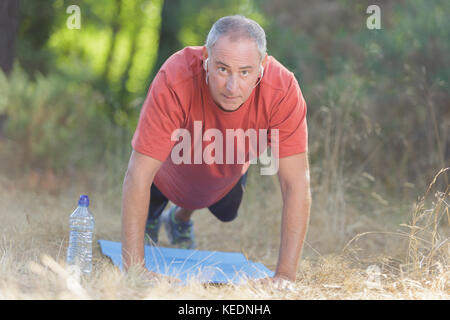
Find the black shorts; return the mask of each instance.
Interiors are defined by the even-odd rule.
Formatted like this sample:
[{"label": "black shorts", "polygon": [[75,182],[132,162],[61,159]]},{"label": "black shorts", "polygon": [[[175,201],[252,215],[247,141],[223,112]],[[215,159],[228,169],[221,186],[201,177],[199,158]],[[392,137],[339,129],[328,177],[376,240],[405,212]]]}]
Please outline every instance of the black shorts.
[{"label": "black shorts", "polygon": [[[221,199],[212,205],[208,207],[211,213],[223,222],[228,222],[234,220],[237,216],[239,207],[243,196],[243,192],[245,188],[246,181],[248,170],[240,179],[236,185]],[[148,215],[148,219],[155,219],[161,215],[169,200],[162,193],[153,183],[151,189],[150,203]]]}]

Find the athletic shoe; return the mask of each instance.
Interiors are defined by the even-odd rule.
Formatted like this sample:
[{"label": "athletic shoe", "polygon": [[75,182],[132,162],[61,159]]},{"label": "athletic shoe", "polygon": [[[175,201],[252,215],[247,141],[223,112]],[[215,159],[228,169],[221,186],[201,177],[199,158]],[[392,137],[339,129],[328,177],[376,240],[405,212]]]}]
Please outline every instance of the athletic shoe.
[{"label": "athletic shoe", "polygon": [[159,231],[161,224],[161,217],[159,217],[155,219],[148,219],[147,221],[145,235],[145,244],[150,245],[156,245],[158,242],[158,237]]},{"label": "athletic shoe", "polygon": [[170,244],[175,246],[179,248],[188,249],[194,249],[196,246],[193,228],[193,222],[190,220],[186,222],[176,220],[175,216],[175,212],[178,207],[174,205],[169,209],[163,212],[161,219],[164,224],[166,233],[169,239]]}]

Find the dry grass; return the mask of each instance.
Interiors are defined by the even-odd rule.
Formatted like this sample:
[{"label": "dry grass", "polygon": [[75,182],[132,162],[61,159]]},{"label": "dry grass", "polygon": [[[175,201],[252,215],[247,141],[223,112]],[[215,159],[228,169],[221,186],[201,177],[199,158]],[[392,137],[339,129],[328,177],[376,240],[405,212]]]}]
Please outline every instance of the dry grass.
[{"label": "dry grass", "polygon": [[[313,206],[310,227],[298,273],[298,280],[292,287],[283,289],[258,284],[213,286],[192,282],[185,286],[175,286],[166,281],[150,281],[137,272],[125,275],[112,265],[109,259],[101,255],[98,244],[94,248],[94,271],[79,282],[65,271],[64,262],[68,237],[68,216],[73,211],[77,198],[85,189],[81,186],[52,195],[42,190],[38,193],[24,189],[8,179],[0,178],[0,299],[243,299],[450,299],[449,189],[433,194],[433,183],[416,205],[399,231],[397,226],[387,224],[388,219],[381,217],[377,220],[347,206],[345,212],[334,212],[332,220],[340,226],[330,225],[330,212],[318,205]],[[278,189],[271,179],[254,174],[249,176],[247,191],[239,218],[227,224],[220,223],[205,210],[197,213],[194,217],[199,250],[241,251],[253,260],[262,262],[273,270],[276,264],[279,241],[279,227],[281,203]],[[96,223],[95,239],[120,241],[120,227],[119,196],[115,201],[107,200],[100,191],[91,190],[90,196]],[[341,192],[335,192],[328,197],[341,197]],[[162,246],[168,244],[162,235]],[[449,172],[441,171],[440,176]]]}]

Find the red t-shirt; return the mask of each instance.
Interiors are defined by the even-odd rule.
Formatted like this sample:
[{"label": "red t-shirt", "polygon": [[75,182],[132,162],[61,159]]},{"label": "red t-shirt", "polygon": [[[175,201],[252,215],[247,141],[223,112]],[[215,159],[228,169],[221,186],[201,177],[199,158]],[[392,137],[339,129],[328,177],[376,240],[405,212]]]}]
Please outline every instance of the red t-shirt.
[{"label": "red t-shirt", "polygon": [[[279,158],[305,152],[307,148],[306,104],[294,75],[270,55],[267,61],[263,78],[240,108],[232,112],[226,111],[217,106],[211,96],[206,81],[201,47],[188,47],[171,56],[162,67],[153,80],[142,108],[138,124],[132,142],[133,150],[163,162],[154,179],[154,183],[165,196],[178,206],[188,209],[198,209],[208,207],[216,202],[229,192],[249,167],[250,141],[240,145],[235,139],[234,147],[235,153],[232,165],[227,160],[227,129],[242,129],[245,133],[249,129],[258,133],[262,130],[268,130],[268,145],[271,145],[271,129],[278,129],[278,153]],[[223,161],[206,161],[198,151],[198,146],[202,146],[201,152],[218,139],[202,136],[213,129],[223,134]],[[186,129],[192,139],[190,163],[186,161],[181,163],[173,160],[173,151],[178,143],[187,142],[184,137],[177,140],[172,135],[178,129]],[[245,154],[245,163],[237,160],[238,153]],[[218,156],[218,148],[212,154]],[[257,150],[258,155],[265,150]],[[184,156],[185,149],[179,154]]]}]

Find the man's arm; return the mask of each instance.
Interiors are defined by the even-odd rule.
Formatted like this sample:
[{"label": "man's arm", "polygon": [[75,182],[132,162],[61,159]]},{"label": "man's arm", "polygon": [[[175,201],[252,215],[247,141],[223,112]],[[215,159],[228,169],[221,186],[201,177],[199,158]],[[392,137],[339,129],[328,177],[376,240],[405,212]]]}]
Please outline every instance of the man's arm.
[{"label": "man's arm", "polygon": [[309,168],[307,152],[280,159],[278,175],[283,199],[283,207],[281,229],[281,241],[277,268],[275,274],[275,278],[280,278],[295,281],[298,263],[301,253],[308,226],[311,201],[310,188]]},{"label": "man's arm", "polygon": [[145,227],[150,201],[150,191],[153,180],[156,173],[163,162],[137,152],[133,151],[130,158],[127,171],[123,182],[122,199],[122,259],[125,270],[128,270],[133,265],[145,266],[144,261],[144,245]]}]

